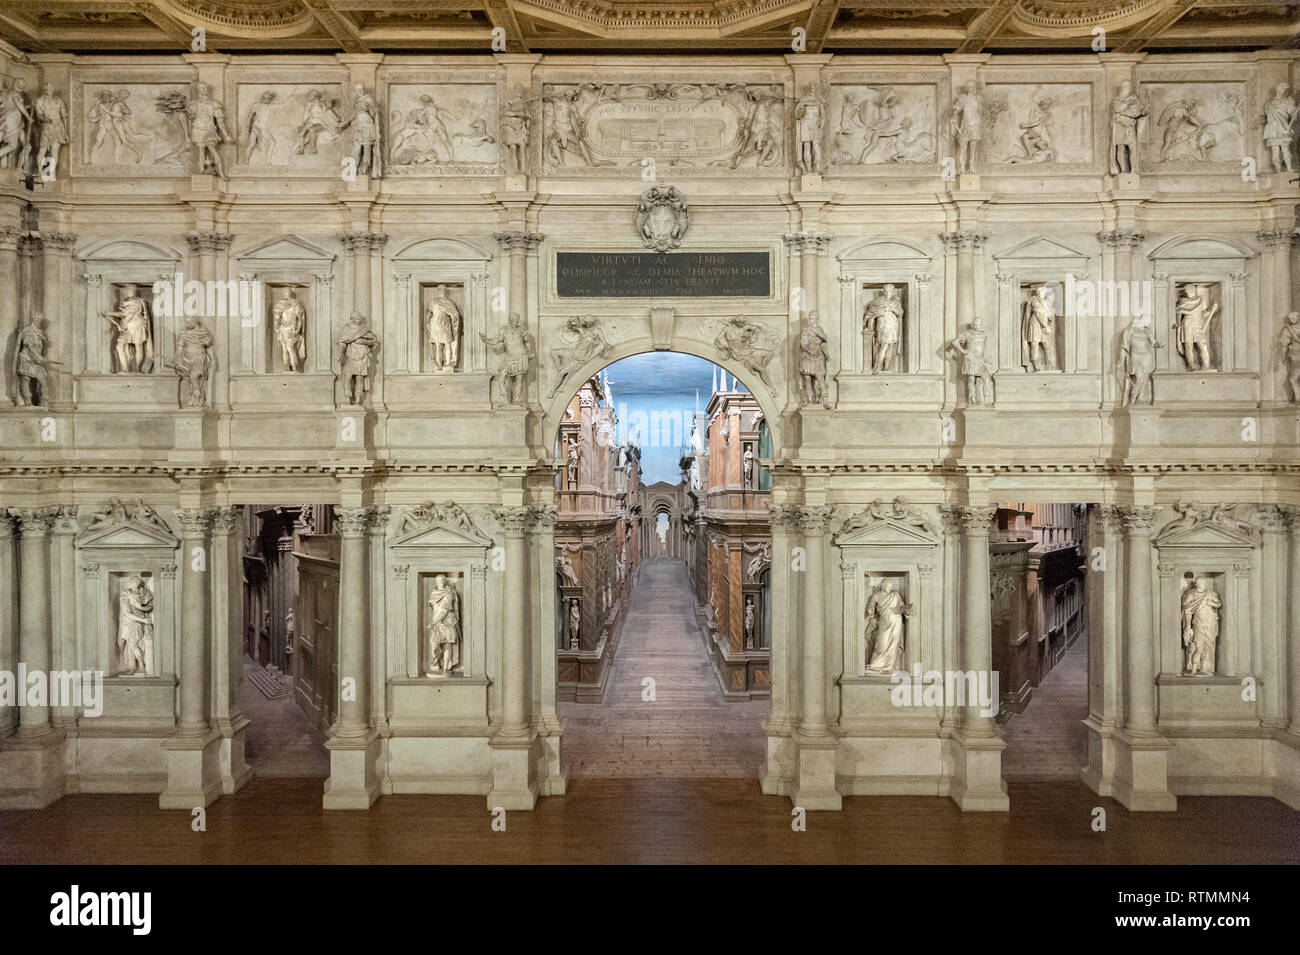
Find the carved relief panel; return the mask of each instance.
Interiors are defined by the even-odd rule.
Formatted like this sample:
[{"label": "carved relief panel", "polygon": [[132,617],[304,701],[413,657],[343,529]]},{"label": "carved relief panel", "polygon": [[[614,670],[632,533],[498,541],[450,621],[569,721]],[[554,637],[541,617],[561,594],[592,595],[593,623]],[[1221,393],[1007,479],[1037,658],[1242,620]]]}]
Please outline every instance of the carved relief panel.
[{"label": "carved relief panel", "polygon": [[393,82],[387,87],[388,105],[388,171],[393,175],[444,176],[498,175],[502,173],[498,123],[500,89],[496,83],[421,83]]},{"label": "carved relief panel", "polygon": [[281,175],[302,171],[317,174],[339,175],[343,157],[349,154],[347,132],[341,128],[346,112],[344,106],[346,95],[342,84],[337,82],[305,83],[240,82],[234,88],[235,116],[230,117],[237,141],[237,166],[253,174],[268,171]]},{"label": "carved relief panel", "polygon": [[190,169],[190,145],[185,108],[192,94],[190,80],[149,82],[116,82],[113,78],[90,73],[73,86],[73,102],[70,113],[80,121],[73,123],[74,148],[71,152],[73,175],[140,175],[145,172],[160,175],[185,175]]},{"label": "carved relief panel", "polygon": [[1138,94],[1150,108],[1143,139],[1144,159],[1148,168],[1173,171],[1203,168],[1210,164],[1231,164],[1237,167],[1246,152],[1245,116],[1255,114],[1249,107],[1247,85],[1241,82],[1192,82],[1143,80],[1138,89]]},{"label": "carved relief panel", "polygon": [[830,165],[837,174],[854,171],[854,167],[877,166],[893,167],[938,164],[936,128],[938,85],[932,84],[899,83],[841,84],[831,86],[829,95]]},{"label": "carved relief panel", "polygon": [[1092,96],[1094,87],[1089,83],[1059,83],[1037,84],[990,83],[984,88],[992,121],[985,135],[984,154],[990,166],[1027,164],[1080,165],[1093,162]]}]

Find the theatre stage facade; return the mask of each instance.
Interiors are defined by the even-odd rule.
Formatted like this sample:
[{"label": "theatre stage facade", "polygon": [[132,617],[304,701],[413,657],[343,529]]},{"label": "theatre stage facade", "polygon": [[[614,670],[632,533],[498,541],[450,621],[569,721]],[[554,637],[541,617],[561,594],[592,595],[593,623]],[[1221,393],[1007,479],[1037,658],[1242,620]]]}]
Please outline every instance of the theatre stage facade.
[{"label": "theatre stage facade", "polygon": [[[1083,781],[1132,809],[1173,810],[1178,794],[1252,794],[1300,807],[1300,503],[1295,331],[1286,324],[1297,274],[1292,153],[1283,84],[1296,84],[1295,53],[724,57],[477,55],[72,55],[2,50],[0,72],[29,92],[5,91],[3,149],[23,127],[15,102],[56,133],[62,104],[68,139],[0,158],[0,294],[7,406],[0,423],[0,669],[104,671],[103,714],[33,704],[0,709],[0,807],[44,806],[67,792],[159,792],[162,807],[193,808],[247,782],[241,705],[241,505],[329,503],[338,535],[338,717],[331,729],[327,808],[365,808],[383,793],[467,793],[518,810],[565,789],[564,730],[556,714],[556,437],[573,394],[607,362],[655,349],[716,361],[753,391],[771,436],[771,707],[761,788],[810,809],[838,809],[843,795],[946,794],[967,810],[1007,810],[998,727],[978,705],[894,705],[889,672],[868,671],[863,614],[885,577],[909,604],[900,670],[988,672],[1000,586],[988,530],[998,500],[1088,504],[1089,755]],[[447,658],[426,637],[447,585],[456,590],[458,652]],[[124,612],[143,615],[151,638],[120,641]],[[249,293],[249,311],[205,296],[217,287]],[[44,387],[20,347],[54,360]]]}]

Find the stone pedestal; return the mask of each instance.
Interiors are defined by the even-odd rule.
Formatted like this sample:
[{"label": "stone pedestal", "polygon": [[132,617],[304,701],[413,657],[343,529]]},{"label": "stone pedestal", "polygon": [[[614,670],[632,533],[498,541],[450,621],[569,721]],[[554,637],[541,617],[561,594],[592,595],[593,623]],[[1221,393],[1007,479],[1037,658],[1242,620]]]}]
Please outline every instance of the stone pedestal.
[{"label": "stone pedestal", "polygon": [[333,736],[325,745],[330,754],[330,775],[326,781],[322,807],[327,810],[367,810],[379,798],[381,785],[379,762],[384,744],[375,732],[371,731],[360,737]]},{"label": "stone pedestal", "polygon": [[210,730],[204,736],[176,735],[165,743],[167,771],[166,787],[159,799],[159,808],[184,810],[205,807],[215,801],[222,792],[221,735],[217,730]]},{"label": "stone pedestal", "polygon": [[1110,795],[1130,811],[1176,811],[1176,798],[1168,789],[1168,753],[1174,744],[1162,737],[1135,736],[1126,730],[1118,730],[1111,736],[1115,759],[1115,773],[1110,786]]},{"label": "stone pedestal", "polygon": [[66,790],[64,770],[66,736],[63,730],[56,729],[41,736],[32,738],[12,737],[0,741],[0,810],[45,808],[62,797]]},{"label": "stone pedestal", "polygon": [[1122,173],[1111,176],[1111,186],[1114,191],[1132,191],[1140,189],[1140,176],[1136,173]]},{"label": "stone pedestal", "polygon": [[800,176],[800,190],[804,192],[814,192],[822,190],[823,186],[822,176],[819,174],[804,174]]},{"label": "stone pedestal", "polygon": [[965,173],[958,176],[956,182],[957,189],[960,191],[979,191],[981,188],[981,180],[978,174]]},{"label": "stone pedestal", "polygon": [[811,811],[824,810],[839,811],[842,807],[842,798],[835,785],[838,741],[833,738],[801,738],[796,736],[797,747],[795,788],[790,797],[795,807]]},{"label": "stone pedestal", "polygon": [[504,192],[524,192],[528,191],[528,177],[524,175],[508,175],[504,177]]},{"label": "stone pedestal", "polygon": [[538,787],[533,770],[534,747],[535,741],[531,739],[497,739],[489,742],[492,787],[487,796],[487,807],[490,811],[499,808],[510,810],[531,810],[535,805],[538,794]]},{"label": "stone pedestal", "polygon": [[964,730],[959,730],[950,741],[953,766],[953,777],[949,795],[963,811],[981,811],[1004,812],[1009,810],[1009,800],[1001,773],[1001,755],[1006,743],[998,736],[968,736]]}]

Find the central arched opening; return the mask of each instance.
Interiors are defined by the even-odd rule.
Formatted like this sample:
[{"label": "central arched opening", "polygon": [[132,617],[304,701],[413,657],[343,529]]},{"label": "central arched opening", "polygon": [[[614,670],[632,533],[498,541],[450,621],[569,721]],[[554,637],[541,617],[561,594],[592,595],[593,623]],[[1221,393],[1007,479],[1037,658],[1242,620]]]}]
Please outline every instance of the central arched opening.
[{"label": "central arched opening", "polygon": [[675,352],[649,352],[615,360],[582,380],[556,415],[555,623],[556,697],[566,764],[570,777],[758,778],[765,750],[763,723],[769,714],[772,680],[770,478],[772,443],[761,399],[726,369],[703,358]]}]

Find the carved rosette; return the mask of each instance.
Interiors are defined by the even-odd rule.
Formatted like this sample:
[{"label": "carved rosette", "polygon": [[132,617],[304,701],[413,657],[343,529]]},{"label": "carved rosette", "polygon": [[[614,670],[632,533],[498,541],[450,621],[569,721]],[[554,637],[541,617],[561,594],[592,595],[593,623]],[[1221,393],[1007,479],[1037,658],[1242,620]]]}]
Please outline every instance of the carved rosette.
[{"label": "carved rosette", "polygon": [[357,538],[363,536],[371,515],[371,509],[366,507],[344,507],[336,505],[334,509],[334,528],[342,538]]},{"label": "carved rosette", "polygon": [[1133,506],[1119,507],[1120,517],[1126,531],[1132,535],[1149,535],[1155,518],[1156,510],[1155,506],[1139,505]]}]

